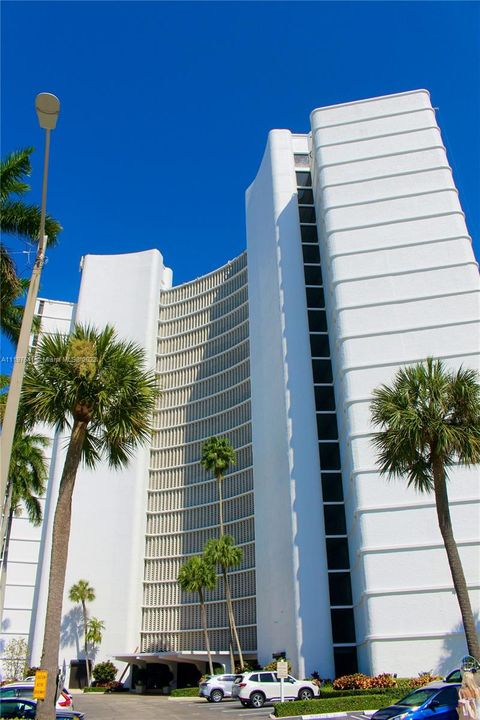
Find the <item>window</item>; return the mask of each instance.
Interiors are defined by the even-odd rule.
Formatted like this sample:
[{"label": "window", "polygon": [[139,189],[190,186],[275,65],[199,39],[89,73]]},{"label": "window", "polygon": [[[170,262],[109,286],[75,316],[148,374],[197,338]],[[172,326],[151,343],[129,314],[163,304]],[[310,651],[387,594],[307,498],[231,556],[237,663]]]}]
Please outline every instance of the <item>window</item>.
[{"label": "window", "polygon": [[304,207],[300,206],[299,211],[300,223],[316,223],[316,219],[315,208],[312,206]]},{"label": "window", "polygon": [[323,442],[319,444],[320,462],[322,470],[340,470],[340,456],[338,443]]},{"label": "window", "polygon": [[338,431],[337,426],[336,417],[335,413],[329,413],[327,414],[317,414],[316,418],[317,422],[317,430],[319,439],[325,439],[333,440],[338,439]]},{"label": "window", "polygon": [[348,543],[346,538],[326,538],[327,558],[327,566],[329,570],[334,570],[338,569],[345,570],[349,570],[349,558]]},{"label": "window", "polygon": [[305,281],[306,285],[322,285],[322,274],[321,269],[319,265],[305,265],[304,270],[305,277]]},{"label": "window", "polygon": [[335,401],[333,387],[329,386],[315,386],[314,390],[315,392],[315,396],[316,410],[319,411],[335,410]]},{"label": "window", "polygon": [[315,225],[301,225],[300,227],[301,233],[301,237],[302,243],[318,243],[317,229]]},{"label": "window", "polygon": [[314,383],[328,383],[332,382],[332,373],[331,364],[329,360],[317,359],[313,359],[312,362],[313,373]]},{"label": "window", "polygon": [[336,573],[329,573],[329,583],[330,605],[352,605],[352,595],[350,574],[347,572],[338,572]]},{"label": "window", "polygon": [[327,332],[327,324],[326,315],[325,311],[309,310],[308,313],[308,319],[310,332]]},{"label": "window", "polygon": [[310,308],[325,308],[324,293],[322,287],[307,288],[306,287],[307,307]]},{"label": "window", "polygon": [[311,173],[304,171],[296,171],[297,186],[302,187],[311,187],[312,185]]},{"label": "window", "polygon": [[343,494],[342,477],[341,473],[322,473],[321,477],[322,485],[323,502],[339,502],[343,501]]},{"label": "window", "polygon": [[299,188],[297,192],[298,196],[298,204],[313,205],[314,201],[313,196],[313,190],[304,188]]},{"label": "window", "polygon": [[305,167],[309,168],[310,166],[310,155],[308,154],[299,154],[295,153],[294,156],[294,162],[297,167]]},{"label": "window", "polygon": [[432,699],[440,705],[448,705],[456,707],[458,700],[458,691],[456,687],[450,687],[442,690]]},{"label": "window", "polygon": [[[272,673],[260,673],[260,682],[266,682],[271,683],[269,682],[274,682],[274,679]],[[252,677],[251,680],[253,679]]]},{"label": "window", "polygon": [[250,681],[254,682],[258,682],[259,677],[258,674],[255,674],[250,677]]},{"label": "window", "polygon": [[344,643],[355,642],[355,630],[353,609],[335,609],[331,610],[332,629],[333,643]]},{"label": "window", "polygon": [[320,263],[320,256],[318,244],[306,245],[302,245],[302,250],[304,263]]},{"label": "window", "polygon": [[344,506],[342,505],[324,505],[324,511],[325,529],[326,535],[346,535],[346,526]]},{"label": "window", "polygon": [[356,647],[342,647],[334,648],[334,657],[335,673],[336,677],[340,677],[344,675],[355,674],[358,670]]}]

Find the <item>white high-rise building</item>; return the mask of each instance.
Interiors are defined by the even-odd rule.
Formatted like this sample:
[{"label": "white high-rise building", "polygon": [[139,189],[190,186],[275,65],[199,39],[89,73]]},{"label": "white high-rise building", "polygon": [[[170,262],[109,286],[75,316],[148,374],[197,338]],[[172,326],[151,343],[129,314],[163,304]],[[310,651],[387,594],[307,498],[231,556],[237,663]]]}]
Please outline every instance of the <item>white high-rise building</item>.
[{"label": "white high-rise building", "polygon": [[[311,115],[311,133],[301,135],[273,129],[257,177],[247,192],[247,252],[203,278],[175,287],[159,252],[85,257],[79,300],[75,306],[43,301],[43,317],[62,317],[60,328],[67,332],[70,320],[115,325],[119,334],[144,346],[149,366],[158,371],[163,391],[155,416],[152,441],[123,472],[80,470],[75,489],[60,662],[81,658],[77,611],[67,599],[70,585],[86,577],[97,592],[91,611],[107,625],[97,659],[112,657],[146,668],[149,686],[186,682],[206,666],[198,604],[178,589],[176,578],[183,559],[201,552],[206,540],[219,534],[216,483],[199,465],[202,443],[212,435],[228,436],[237,450],[237,464],[228,472],[224,485],[226,529],[244,550],[244,560],[231,576],[236,618],[246,657],[265,663],[284,650],[300,677],[316,670],[325,678],[355,670],[407,674],[452,668],[466,649],[459,610],[436,517],[434,496],[420,496],[401,482],[386,482],[377,471],[369,412],[373,388],[392,379],[399,366],[438,356],[453,368],[479,366],[479,272],[429,94],[421,90],[317,109]],[[34,664],[39,662],[48,578],[49,538],[64,449],[57,437],[52,448],[52,469],[43,530],[36,538],[23,520],[14,520],[2,637],[21,634],[30,638]],[[453,525],[474,609],[480,611],[479,472],[453,467],[449,487]],[[227,626],[221,584],[207,595],[208,620],[216,662],[227,662]],[[56,324],[52,318],[41,329],[50,332]]]}]

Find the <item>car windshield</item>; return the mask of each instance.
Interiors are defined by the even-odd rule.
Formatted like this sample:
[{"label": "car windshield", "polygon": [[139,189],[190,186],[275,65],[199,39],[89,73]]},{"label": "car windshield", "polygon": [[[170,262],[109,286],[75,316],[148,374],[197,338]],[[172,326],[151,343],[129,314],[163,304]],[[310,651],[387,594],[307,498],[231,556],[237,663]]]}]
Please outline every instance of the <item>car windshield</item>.
[{"label": "car windshield", "polygon": [[417,707],[421,705],[438,692],[438,688],[436,689],[424,689],[418,690],[406,696],[394,704],[397,705],[411,707]]}]

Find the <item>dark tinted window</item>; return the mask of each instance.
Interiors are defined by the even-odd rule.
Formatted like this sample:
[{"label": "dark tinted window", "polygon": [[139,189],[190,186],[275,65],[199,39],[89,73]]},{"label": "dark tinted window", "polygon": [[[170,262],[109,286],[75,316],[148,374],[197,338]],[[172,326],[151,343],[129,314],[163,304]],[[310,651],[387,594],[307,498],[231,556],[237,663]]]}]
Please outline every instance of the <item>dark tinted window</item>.
[{"label": "dark tinted window", "polygon": [[303,243],[317,243],[318,239],[317,230],[315,225],[301,225],[300,229],[301,231],[301,238]]},{"label": "dark tinted window", "polygon": [[333,643],[344,643],[355,642],[355,630],[353,609],[335,609],[331,611],[332,629]]},{"label": "dark tinted window", "polygon": [[[310,334],[310,341],[311,351],[312,357],[329,357],[330,351],[328,336],[327,334]],[[330,409],[328,408],[322,408],[318,407],[317,409]]]},{"label": "dark tinted window", "polygon": [[274,679],[272,673],[260,673],[259,678],[260,676],[260,682],[274,682]]},{"label": "dark tinted window", "polygon": [[307,207],[299,207],[299,215],[301,223],[315,223],[316,219],[315,210],[313,206]]},{"label": "dark tinted window", "polygon": [[311,332],[327,332],[327,324],[326,315],[325,311],[321,310],[308,310],[308,316],[309,328]]},{"label": "dark tinted window", "polygon": [[461,671],[459,670],[455,670],[450,673],[449,673],[445,679],[445,682],[457,683],[461,683],[462,681]]},{"label": "dark tinted window", "polygon": [[305,277],[305,281],[306,285],[322,285],[322,276],[321,269],[319,265],[305,265],[304,270]]},{"label": "dark tinted window", "polygon": [[299,188],[297,192],[298,192],[298,203],[301,204],[313,204],[313,193],[311,189]]},{"label": "dark tinted window", "polygon": [[308,308],[324,308],[325,306],[323,287],[307,287],[306,292],[307,304]]},{"label": "dark tinted window", "polygon": [[358,670],[357,656],[356,647],[340,647],[338,648],[334,648],[334,653],[335,675],[337,677],[356,673]]},{"label": "dark tinted window", "polygon": [[342,505],[325,505],[324,509],[325,529],[326,535],[346,535],[346,526],[344,506]]},{"label": "dark tinted window", "polygon": [[330,605],[351,605],[352,603],[351,581],[349,573],[329,573],[329,583]]},{"label": "dark tinted window", "polygon": [[329,386],[315,386],[315,399],[316,407],[317,411],[335,410],[335,401],[333,387]]},{"label": "dark tinted window", "polygon": [[338,443],[319,443],[320,462],[322,470],[340,470],[340,456]]},{"label": "dark tinted window", "polygon": [[311,187],[312,185],[311,173],[310,172],[298,171],[296,174],[297,182],[297,186],[302,187]]},{"label": "dark tinted window", "polygon": [[258,674],[251,675],[249,679],[254,682],[258,682],[258,676],[259,678]]},{"label": "dark tinted window", "polygon": [[320,256],[318,244],[312,245],[302,245],[303,259],[305,263],[320,263]]},{"label": "dark tinted window", "polygon": [[336,417],[335,413],[323,414],[324,413],[316,415],[317,425],[318,439],[325,439],[334,440],[338,438],[338,431],[337,426]]},{"label": "dark tinted window", "polygon": [[346,538],[326,538],[327,558],[327,563],[328,569],[334,570],[339,569],[349,570],[349,561],[348,542]]},{"label": "dark tinted window", "polygon": [[312,363],[314,382],[317,383],[325,383],[332,382],[332,373],[331,364],[330,360],[313,359]]},{"label": "dark tinted window", "polygon": [[450,687],[442,690],[435,696],[434,701],[438,702],[441,705],[450,705],[456,707],[458,700],[458,691],[456,687]]},{"label": "dark tinted window", "polygon": [[324,502],[328,502],[343,501],[343,494],[342,477],[341,473],[322,473],[321,477],[322,483],[322,494]]}]

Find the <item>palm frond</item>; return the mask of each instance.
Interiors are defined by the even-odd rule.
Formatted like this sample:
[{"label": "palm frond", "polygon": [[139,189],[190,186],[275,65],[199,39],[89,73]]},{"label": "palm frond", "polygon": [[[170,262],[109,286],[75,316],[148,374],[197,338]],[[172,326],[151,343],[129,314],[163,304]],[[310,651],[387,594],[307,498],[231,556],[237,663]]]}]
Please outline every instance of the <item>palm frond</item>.
[{"label": "palm frond", "polygon": [[[41,211],[39,206],[26,204],[20,201],[5,200],[1,205],[0,222],[0,229],[3,233],[16,234],[36,242],[38,241]],[[45,221],[45,233],[48,237],[48,247],[56,244],[59,234],[62,230],[60,223],[47,214]]]},{"label": "palm frond", "polygon": [[30,156],[34,150],[32,146],[11,153],[0,162],[0,199],[2,200],[12,194],[22,195],[30,189],[30,186],[24,182],[24,177],[31,175],[31,169]]}]

